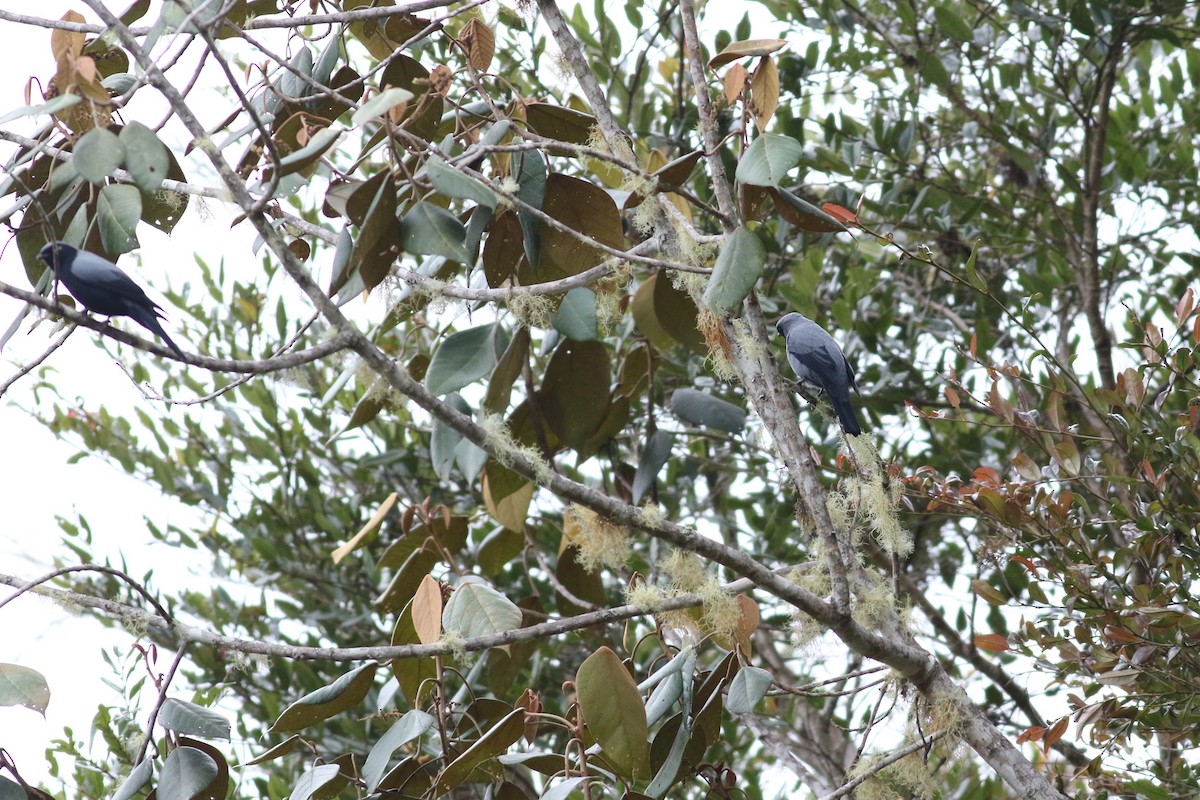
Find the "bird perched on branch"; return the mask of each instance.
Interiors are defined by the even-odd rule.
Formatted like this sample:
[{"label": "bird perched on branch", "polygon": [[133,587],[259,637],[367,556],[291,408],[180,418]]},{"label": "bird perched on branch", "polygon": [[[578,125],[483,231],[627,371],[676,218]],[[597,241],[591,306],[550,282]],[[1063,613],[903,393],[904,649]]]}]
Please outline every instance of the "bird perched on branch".
[{"label": "bird perched on branch", "polygon": [[58,280],[62,282],[79,303],[94,314],[108,317],[127,316],[162,339],[165,344],[182,359],[185,354],[165,332],[159,320],[163,315],[162,311],[128,275],[114,264],[99,256],[76,248],[63,242],[49,242],[40,251],[38,257],[53,269]]},{"label": "bird perched on branch", "polygon": [[838,344],[823,328],[801,314],[793,312],[787,314],[777,322],[776,329],[785,339],[788,362],[801,382],[821,390],[828,398],[845,433],[859,436],[861,427],[850,399],[850,390],[858,391],[853,370]]}]

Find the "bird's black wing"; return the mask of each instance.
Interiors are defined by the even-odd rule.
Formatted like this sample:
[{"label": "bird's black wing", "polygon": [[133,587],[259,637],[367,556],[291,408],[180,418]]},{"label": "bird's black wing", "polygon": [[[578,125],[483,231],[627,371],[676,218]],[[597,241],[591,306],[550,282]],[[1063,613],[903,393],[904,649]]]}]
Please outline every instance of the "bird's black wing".
[{"label": "bird's black wing", "polygon": [[809,375],[818,385],[822,390],[828,392],[831,386],[836,385],[836,377],[839,367],[825,347],[796,347],[789,341],[788,346],[788,352],[808,368]]},{"label": "bird's black wing", "polygon": [[[71,264],[70,271],[72,280],[63,280],[74,293],[76,284],[87,293],[158,309],[158,307],[137,283],[115,265],[90,253],[80,252]],[[89,305],[84,298],[79,298],[85,305]]]}]

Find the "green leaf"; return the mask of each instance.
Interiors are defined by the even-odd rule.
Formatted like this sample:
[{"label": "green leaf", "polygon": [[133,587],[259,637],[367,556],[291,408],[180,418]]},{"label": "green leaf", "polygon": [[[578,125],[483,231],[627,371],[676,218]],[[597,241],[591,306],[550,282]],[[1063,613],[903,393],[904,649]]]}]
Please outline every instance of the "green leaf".
[{"label": "green leaf", "polygon": [[373,746],[362,767],[361,777],[366,783],[367,794],[373,793],[382,779],[392,755],[396,749],[417,738],[431,727],[436,720],[433,716],[418,709],[410,709],[394,723],[390,729]]},{"label": "green leaf", "polygon": [[748,57],[769,55],[785,47],[789,42],[784,39],[759,39],[757,40],[744,40],[731,43],[709,61],[708,65],[710,69],[716,69],[730,62]]},{"label": "green leaf", "polygon": [[503,413],[508,407],[512,388],[520,376],[524,366],[527,362],[531,337],[528,327],[521,326],[516,332],[492,373],[482,407],[493,414]]},{"label": "green leaf", "polygon": [[714,313],[721,314],[729,311],[740,305],[752,289],[763,271],[766,256],[765,249],[759,237],[744,226],[739,226],[722,247],[702,300]]},{"label": "green leaf", "polygon": [[575,341],[592,341],[598,339],[598,332],[596,314],[596,294],[586,287],[578,287],[569,291],[563,299],[558,311],[551,319],[553,327],[560,333]]},{"label": "green leaf", "polygon": [[11,706],[18,705],[35,710],[44,715],[50,699],[50,691],[46,679],[40,672],[20,665],[4,663],[0,665],[0,706]]},{"label": "green leaf", "polygon": [[585,144],[589,141],[592,128],[598,124],[594,116],[561,106],[544,103],[530,103],[525,108],[527,121],[530,127],[541,136],[558,141],[576,144]]},{"label": "green leaf", "polygon": [[[518,183],[517,198],[536,209],[542,209],[547,187],[547,178],[546,165],[541,154],[537,152],[525,152],[514,156],[512,162],[512,172]],[[527,263],[532,266],[540,264],[540,229],[541,221],[526,209],[517,209],[517,215],[522,233],[524,247]]]},{"label": "green leaf", "polygon": [[447,602],[442,617],[444,631],[452,631],[465,639],[517,629],[521,626],[522,615],[520,609],[506,596],[490,586],[472,579],[457,586]]},{"label": "green leaf", "polygon": [[[456,450],[463,439],[463,435],[446,424],[440,418],[434,418],[430,439],[430,462],[434,471],[442,481],[448,481],[456,459]],[[470,407],[462,397],[456,393],[450,393],[446,398],[446,403],[458,411],[470,416],[472,412]]]},{"label": "green leaf", "polygon": [[736,177],[739,183],[762,186],[778,186],[787,174],[799,161],[803,153],[803,146],[796,140],[788,136],[777,134],[761,134],[744,152],[737,166]]},{"label": "green leaf", "polygon": [[123,184],[110,184],[103,187],[99,192],[96,215],[101,239],[105,250],[110,254],[116,255],[129,252],[137,247],[139,243],[136,234],[136,228],[142,214],[142,195],[136,187]]},{"label": "green leaf", "polygon": [[986,283],[978,273],[976,267],[980,239],[973,243],[970,254],[965,264],[965,271],[970,285],[981,292],[986,292],[987,288]]},{"label": "green leaf", "polygon": [[155,795],[162,800],[190,800],[201,797],[218,776],[219,767],[212,757],[197,748],[182,746],[172,751],[162,766]]},{"label": "green leaf", "polygon": [[358,127],[368,120],[386,113],[396,106],[409,102],[414,98],[414,94],[406,89],[402,88],[389,88],[371,98],[357,109],[351,117],[351,125]]},{"label": "green leaf", "polygon": [[649,773],[649,743],[645,707],[635,682],[617,655],[609,647],[601,647],[580,665],[575,681],[579,702],[588,730],[595,739],[614,768],[623,776],[637,778],[646,777]]},{"label": "green leaf", "polygon": [[768,190],[775,201],[775,208],[781,217],[799,229],[805,231],[822,233],[826,232],[847,231],[846,226],[842,221],[791,192],[780,188],[773,188]]},{"label": "green leaf", "polygon": [[498,196],[490,189],[486,183],[449,166],[439,157],[432,155],[425,165],[425,174],[437,191],[449,197],[472,200],[490,209],[494,209],[498,202]]},{"label": "green leaf", "polygon": [[426,372],[425,381],[426,388],[434,395],[444,395],[461,389],[488,374],[497,363],[497,351],[502,345],[503,329],[496,325],[486,325],[450,334],[434,353]]},{"label": "green leaf", "polygon": [[587,778],[581,777],[571,777],[560,781],[543,793],[538,800],[567,800],[579,787]]},{"label": "green leaf", "polygon": [[939,6],[934,9],[934,16],[937,26],[948,35],[960,42],[969,43],[973,41],[973,31],[970,25],[966,22],[948,6]]},{"label": "green leaf", "polygon": [[[609,247],[620,248],[624,243],[624,232],[619,210],[611,196],[603,189],[588,181],[554,172],[547,178],[542,209],[565,226]],[[538,235],[540,246],[538,268],[527,275],[522,271],[522,283],[541,282],[577,274],[597,265],[609,256],[574,236],[538,220]]]},{"label": "green leaf", "polygon": [[541,412],[550,428],[563,443],[577,451],[584,448],[607,414],[610,403],[611,367],[607,349],[601,341],[575,341],[568,339],[560,342],[547,366],[538,397]]},{"label": "green leaf", "polygon": [[732,433],[739,433],[744,427],[747,414],[741,407],[699,390],[688,388],[680,388],[672,394],[669,404],[669,408],[675,416],[686,422]]},{"label": "green leaf", "polygon": [[[112,796],[112,800],[129,800],[140,793],[141,789],[149,783],[153,776],[154,768],[154,760],[147,757],[134,767]],[[0,797],[4,796],[0,792]]]},{"label": "green leaf", "polygon": [[73,150],[75,166],[80,175],[95,185],[100,185],[120,167],[125,157],[125,149],[117,135],[104,128],[94,128],[83,135],[76,143]]},{"label": "green leaf", "polygon": [[294,734],[282,742],[268,749],[267,751],[245,763],[247,765],[252,765],[266,762],[283,756],[293,751],[297,744],[302,744],[305,740],[298,734]]},{"label": "green leaf", "polygon": [[271,727],[271,732],[289,732],[301,729],[358,705],[371,688],[378,665],[374,663],[368,663],[340,677],[333,683],[312,692],[291,704],[279,717]]},{"label": "green leaf", "polygon": [[230,741],[231,724],[225,717],[207,708],[188,702],[168,697],[163,703],[157,719],[158,724],[167,729],[183,734],[187,734],[209,738],[221,738]]},{"label": "green leaf", "polygon": [[731,713],[736,714],[751,713],[772,685],[772,677],[770,672],[760,668],[747,666],[742,668],[734,677],[730,684],[726,701],[726,709]]},{"label": "green leaf", "polygon": [[168,174],[170,166],[170,157],[167,149],[152,130],[146,126],[136,121],[128,124],[121,131],[118,137],[125,150],[124,167],[131,175],[138,188],[144,193],[152,193],[157,191]]},{"label": "green leaf", "polygon": [[75,105],[81,101],[83,97],[73,94],[59,95],[44,104],[23,106],[0,117],[0,124],[6,123],[19,118],[40,114],[53,114]]},{"label": "green leaf", "polygon": [[[352,253],[345,268],[336,273],[339,277],[335,282],[342,297],[347,298],[353,294],[342,290],[348,280],[357,271],[364,289],[369,290],[378,285],[388,274],[402,244],[402,226],[397,217],[396,186],[389,172],[382,171],[377,181],[374,177],[364,184],[351,195],[348,205],[360,202],[370,197]],[[343,245],[339,239],[338,255]]]},{"label": "green leaf", "polygon": [[448,765],[438,777],[435,786],[435,795],[445,794],[465,782],[477,768],[502,754],[523,735],[525,727],[525,709],[515,708]]},{"label": "green leaf", "polygon": [[304,170],[312,165],[329,149],[335,144],[343,132],[341,128],[328,127],[320,130],[312,136],[307,145],[300,149],[292,152],[280,159],[280,169],[279,173],[281,177]]},{"label": "green leaf", "polygon": [[472,261],[472,255],[465,245],[466,231],[462,223],[447,211],[430,203],[418,202],[403,218],[403,245],[406,252],[427,255],[440,255],[457,262],[467,264]]},{"label": "green leaf", "polygon": [[[189,196],[183,193],[171,191],[158,191],[151,194],[143,193],[142,200],[142,220],[166,233],[170,234],[189,206]],[[169,163],[166,178],[183,183],[188,179],[173,153],[168,148],[166,152]]]},{"label": "green leaf", "polygon": [[309,800],[323,787],[337,779],[341,771],[341,767],[337,764],[323,764],[313,768],[303,775],[293,788],[288,800]]},{"label": "green leaf", "polygon": [[660,430],[655,432],[642,452],[636,469],[632,486],[632,499],[634,505],[640,505],[642,499],[653,485],[659,472],[670,456],[674,439],[669,433]]}]

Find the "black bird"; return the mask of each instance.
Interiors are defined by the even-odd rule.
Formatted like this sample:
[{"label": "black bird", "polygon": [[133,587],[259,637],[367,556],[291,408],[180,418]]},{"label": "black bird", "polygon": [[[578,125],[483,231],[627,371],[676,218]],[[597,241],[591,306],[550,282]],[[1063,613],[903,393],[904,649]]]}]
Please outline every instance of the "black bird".
[{"label": "black bird", "polygon": [[851,435],[861,435],[861,427],[850,399],[850,390],[858,391],[853,370],[841,349],[828,332],[801,314],[793,312],[787,314],[778,321],[775,329],[785,338],[787,358],[800,381],[824,392],[829,399],[844,431]]},{"label": "black bird", "polygon": [[38,257],[54,270],[57,278],[84,307],[95,314],[108,317],[126,316],[160,337],[167,346],[182,359],[185,354],[165,332],[159,320],[163,315],[162,311],[128,275],[114,264],[99,256],[76,248],[63,242],[49,242],[41,250]]}]

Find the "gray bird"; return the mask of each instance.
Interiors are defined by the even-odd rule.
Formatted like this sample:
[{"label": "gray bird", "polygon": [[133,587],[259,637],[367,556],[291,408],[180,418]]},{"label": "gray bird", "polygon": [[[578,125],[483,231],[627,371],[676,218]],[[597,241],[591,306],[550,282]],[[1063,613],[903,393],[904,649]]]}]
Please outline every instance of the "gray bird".
[{"label": "gray bird", "polygon": [[821,327],[801,314],[793,312],[787,314],[777,322],[776,329],[785,339],[788,361],[801,382],[821,390],[828,398],[844,431],[851,435],[860,435],[861,427],[850,399],[850,390],[858,391],[853,370],[836,341]]},{"label": "gray bird", "polygon": [[62,282],[79,303],[94,314],[108,317],[127,316],[162,339],[165,344],[182,359],[185,354],[165,332],[159,320],[163,315],[162,311],[128,275],[114,264],[99,256],[76,248],[63,242],[49,242],[40,251],[38,257],[53,269],[58,280]]}]

